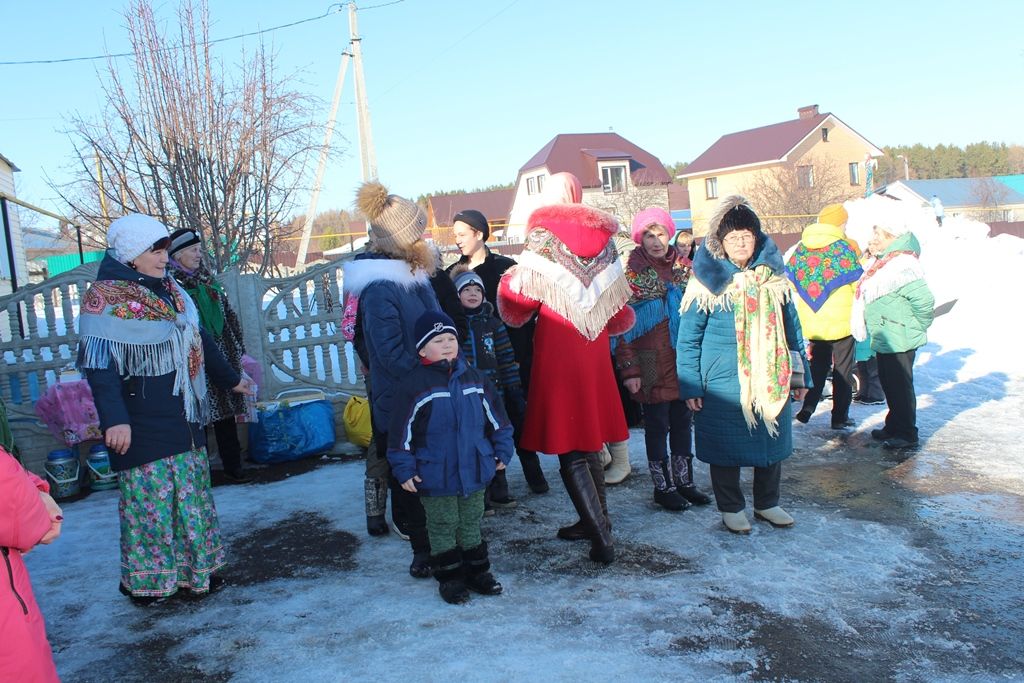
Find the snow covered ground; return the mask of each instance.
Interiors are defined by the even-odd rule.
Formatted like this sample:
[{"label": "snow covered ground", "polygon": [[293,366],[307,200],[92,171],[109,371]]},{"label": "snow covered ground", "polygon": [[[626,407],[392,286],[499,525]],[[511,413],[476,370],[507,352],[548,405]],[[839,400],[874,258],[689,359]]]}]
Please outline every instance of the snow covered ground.
[{"label": "snow covered ground", "polygon": [[[1016,283],[1024,266],[1024,242],[1015,238],[988,239],[976,224],[948,220],[943,231],[916,224],[937,302],[959,299],[951,312],[937,320],[915,366],[923,448],[909,459],[884,452],[867,435],[884,417],[884,406],[853,406],[858,428],[844,435],[828,429],[827,400],[808,425],[794,425],[797,450],[784,466],[783,503],[798,521],[789,531],[758,524],[748,538],[727,534],[713,506],[673,514],[653,508],[641,433],[633,431],[630,452],[636,474],[608,494],[620,560],[604,569],[586,560],[586,544],[558,541],[554,529],[575,519],[551,458],[545,462],[551,493],[529,495],[517,464],[509,472],[521,505],[484,521],[495,573],[506,589],[502,597],[475,597],[467,606],[448,606],[437,596],[435,583],[407,576],[408,546],[395,537],[371,538],[364,533],[361,462],[324,461],[315,470],[270,483],[214,489],[231,556],[227,589],[200,602],[177,601],[140,609],[118,594],[117,492],[100,492],[65,507],[64,533],[58,542],[26,556],[45,613],[58,669],[65,681],[118,681],[605,680],[987,681],[1024,679],[1024,447],[1024,360],[1018,350],[1022,329]],[[851,235],[873,218],[851,205]],[[698,484],[709,491],[706,466],[698,465]]]}]

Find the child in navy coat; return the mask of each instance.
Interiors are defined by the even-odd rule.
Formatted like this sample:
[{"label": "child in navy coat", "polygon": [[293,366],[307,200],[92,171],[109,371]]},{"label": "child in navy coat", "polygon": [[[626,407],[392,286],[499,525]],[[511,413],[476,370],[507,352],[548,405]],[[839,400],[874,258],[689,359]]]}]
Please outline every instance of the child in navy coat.
[{"label": "child in navy coat", "polygon": [[415,322],[414,337],[421,362],[397,387],[388,438],[388,458],[394,475],[404,490],[418,493],[425,511],[434,573],[442,598],[453,605],[467,601],[470,589],[486,595],[500,594],[502,587],[491,574],[487,545],[481,537],[480,524],[484,510],[484,491],[497,470],[503,469],[514,453],[512,431],[500,397],[492,382],[476,369],[469,367],[460,355],[456,327],[448,316],[438,311],[427,311]]}]

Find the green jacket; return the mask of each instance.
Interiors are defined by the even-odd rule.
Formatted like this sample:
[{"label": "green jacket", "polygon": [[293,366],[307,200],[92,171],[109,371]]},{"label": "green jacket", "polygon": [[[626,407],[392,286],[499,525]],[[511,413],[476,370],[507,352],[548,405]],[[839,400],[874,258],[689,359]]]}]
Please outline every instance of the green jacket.
[{"label": "green jacket", "polygon": [[861,282],[861,295],[865,297],[865,321],[867,331],[871,338],[871,349],[879,353],[898,353],[916,349],[927,343],[927,330],[933,321],[934,297],[923,277],[924,273],[919,263],[920,245],[912,233],[906,233],[895,240],[879,257],[883,259],[894,252],[912,252],[912,254],[899,254],[868,278],[863,278]]}]

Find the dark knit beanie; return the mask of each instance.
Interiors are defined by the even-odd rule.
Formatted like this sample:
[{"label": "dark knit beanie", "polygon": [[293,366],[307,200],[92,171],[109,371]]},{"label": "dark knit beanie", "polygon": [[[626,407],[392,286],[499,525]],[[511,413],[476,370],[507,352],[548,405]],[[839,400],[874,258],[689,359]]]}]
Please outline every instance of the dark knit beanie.
[{"label": "dark knit beanie", "polygon": [[748,230],[752,232],[756,235],[761,232],[761,226],[759,218],[749,205],[744,203],[735,206],[725,213],[720,222],[716,235],[720,242],[729,233],[736,230]]},{"label": "dark knit beanie", "polygon": [[417,351],[421,350],[432,338],[444,333],[450,333],[458,337],[458,331],[452,319],[443,312],[429,309],[418,318],[414,326],[414,335]]},{"label": "dark knit beanie", "polygon": [[201,242],[199,234],[193,230],[184,228],[176,231],[171,234],[171,245],[168,251],[169,256],[174,256],[174,254],[181,250]]},{"label": "dark knit beanie", "polygon": [[483,234],[483,242],[488,240],[490,233],[489,223],[486,218],[481,212],[472,209],[468,209],[459,212],[452,218],[453,224],[458,221],[464,222]]}]

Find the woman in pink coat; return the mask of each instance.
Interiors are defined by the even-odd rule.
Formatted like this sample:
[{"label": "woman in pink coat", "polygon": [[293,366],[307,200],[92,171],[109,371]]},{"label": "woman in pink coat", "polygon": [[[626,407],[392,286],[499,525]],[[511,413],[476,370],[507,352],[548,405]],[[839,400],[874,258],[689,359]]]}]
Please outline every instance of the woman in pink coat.
[{"label": "woman in pink coat", "polygon": [[22,555],[38,544],[48,544],[59,536],[62,521],[61,510],[49,495],[47,483],[24,470],[16,460],[0,447],[0,552],[2,556],[0,567],[0,681],[17,681],[21,683],[47,683],[59,680],[46,634],[43,617],[34,598],[28,573]]}]

